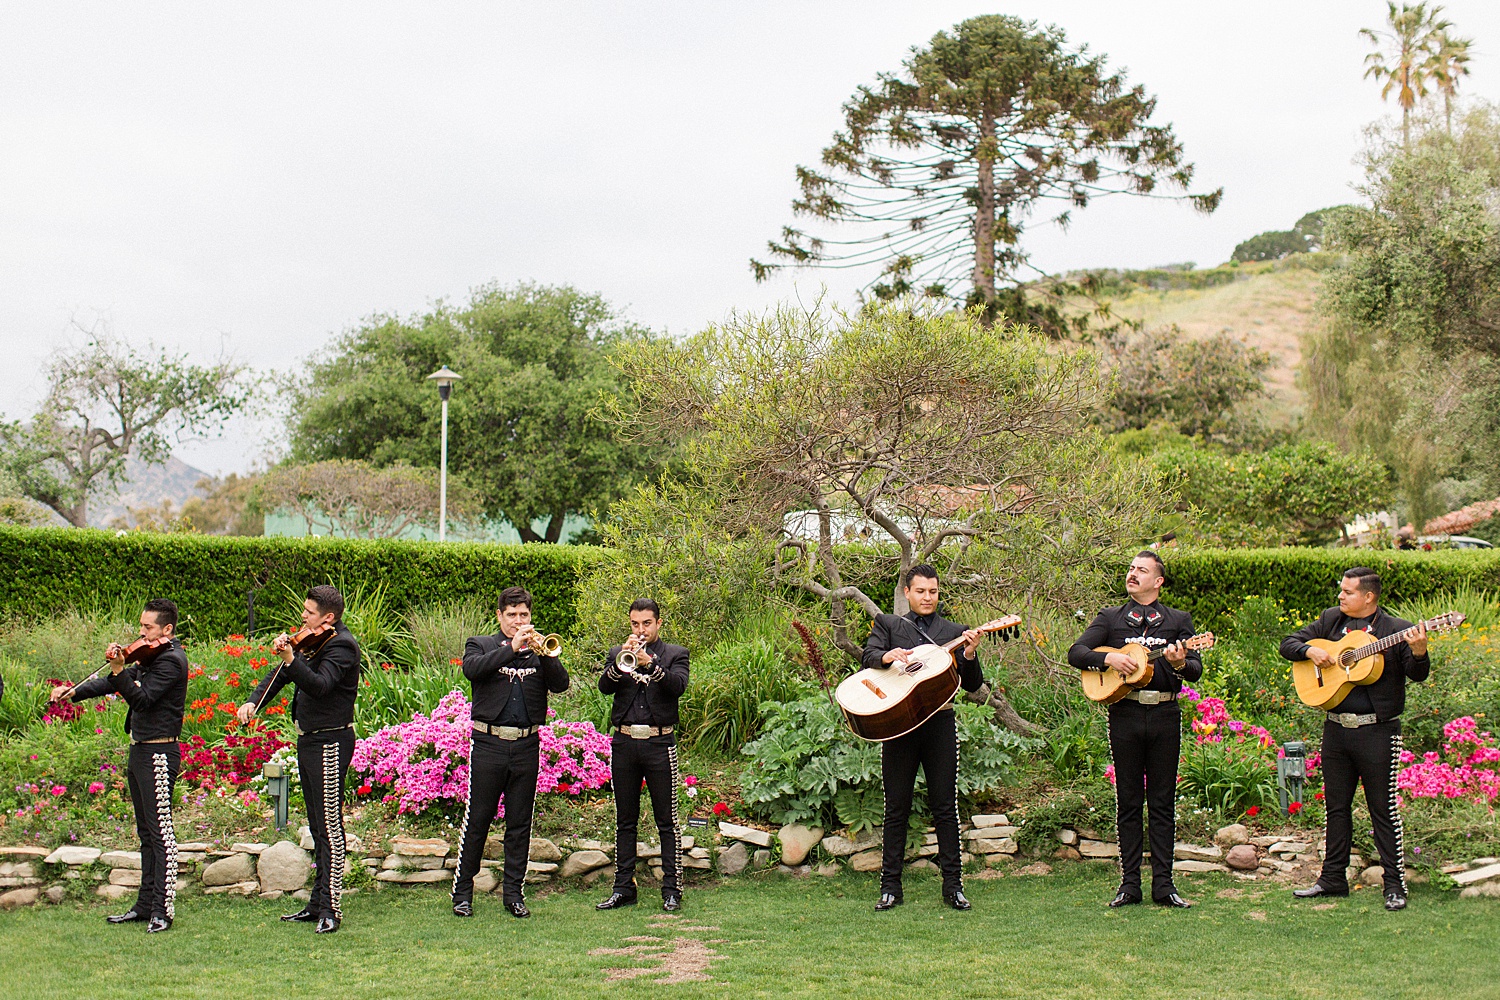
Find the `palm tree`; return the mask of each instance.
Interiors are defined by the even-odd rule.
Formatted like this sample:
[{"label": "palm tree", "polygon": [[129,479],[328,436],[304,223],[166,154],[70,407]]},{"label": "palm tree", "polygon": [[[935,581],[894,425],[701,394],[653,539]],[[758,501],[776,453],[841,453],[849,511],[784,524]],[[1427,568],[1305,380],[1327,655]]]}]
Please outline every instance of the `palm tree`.
[{"label": "palm tree", "polygon": [[1432,54],[1429,58],[1427,68],[1444,100],[1446,131],[1451,135],[1451,123],[1452,105],[1460,78],[1469,74],[1468,64],[1472,58],[1470,49],[1474,40],[1466,38],[1457,38],[1442,30],[1436,35]]},{"label": "palm tree", "polygon": [[1376,47],[1377,51],[1367,54],[1365,76],[1385,81],[1380,95],[1386,100],[1394,89],[1402,112],[1403,147],[1409,147],[1409,115],[1419,99],[1427,96],[1427,82],[1434,74],[1432,60],[1437,48],[1437,38],[1453,26],[1450,21],[1437,19],[1443,7],[1436,5],[1429,9],[1425,2],[1397,7],[1393,0],[1388,0],[1387,33],[1363,28],[1359,33]]}]

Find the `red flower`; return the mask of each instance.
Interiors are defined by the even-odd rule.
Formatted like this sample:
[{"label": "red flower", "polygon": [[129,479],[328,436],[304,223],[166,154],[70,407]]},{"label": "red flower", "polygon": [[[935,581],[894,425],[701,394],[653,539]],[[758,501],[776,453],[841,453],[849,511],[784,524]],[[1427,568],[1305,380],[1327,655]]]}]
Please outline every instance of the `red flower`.
[{"label": "red flower", "polygon": [[1314,799],[1320,801],[1324,799],[1324,793],[1320,791],[1314,794]]},{"label": "red flower", "polygon": [[361,796],[370,794],[372,790],[372,785],[365,783],[358,787],[357,792]]},{"label": "red flower", "polygon": [[1289,804],[1288,809],[1289,815],[1295,816],[1300,812],[1303,807],[1303,802],[1294,801]]},{"label": "red flower", "polygon": [[720,801],[714,804],[712,808],[713,814],[717,816],[724,816],[732,814],[732,809],[726,802]]},{"label": "red flower", "polygon": [[462,665],[462,658],[453,658],[449,661],[451,665]]},{"label": "red flower", "polygon": [[1253,818],[1257,816],[1260,810],[1259,806],[1253,805],[1246,809],[1246,814],[1248,817]]}]

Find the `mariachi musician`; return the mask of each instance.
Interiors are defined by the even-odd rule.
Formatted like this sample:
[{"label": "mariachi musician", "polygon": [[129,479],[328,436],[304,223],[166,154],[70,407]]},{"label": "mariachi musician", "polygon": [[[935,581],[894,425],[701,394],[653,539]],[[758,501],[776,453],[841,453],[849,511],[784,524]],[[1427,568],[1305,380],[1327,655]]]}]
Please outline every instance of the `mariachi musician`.
[{"label": "mariachi musician", "polygon": [[62,685],[53,689],[52,700],[74,702],[109,694],[119,694],[129,706],[124,726],[129,737],[128,780],[141,848],[141,883],[136,903],[125,913],[106,917],[110,924],[147,921],[146,933],[165,931],[172,926],[177,878],[177,847],[172,816],[172,797],[181,757],[178,739],[182,730],[189,668],[186,655],[175,634],[179,610],[173,601],[159,598],[146,601],[139,622],[139,641],[128,647],[112,642],[105,653],[109,673],[74,686]]},{"label": "mariachi musician", "polygon": [[689,679],[689,651],[684,647],[660,640],[661,613],[656,601],[643,597],[629,605],[631,640],[610,650],[598,685],[600,692],[614,696],[611,714],[611,772],[617,815],[616,872],[612,893],[595,907],[603,911],[637,903],[635,874],[642,780],[649,791],[662,851],[663,909],[671,913],[681,909],[683,881],[677,800],[680,783],[675,731],[678,721],[678,703]]},{"label": "mariachi musician", "polygon": [[273,641],[272,650],[282,662],[263,679],[237,713],[243,725],[288,682],[297,686],[291,708],[297,739],[297,761],[311,835],[315,846],[316,879],[311,896],[303,910],[282,916],[283,921],[315,922],[315,934],[339,931],[346,853],[342,806],[345,778],[352,759],[355,739],[353,716],[360,675],[360,646],[341,618],[346,604],[340,592],[329,584],[310,588],[302,608],[303,628],[294,636],[282,634]]},{"label": "mariachi musician", "polygon": [[1160,592],[1166,582],[1165,566],[1155,551],[1145,550],[1134,557],[1126,573],[1125,588],[1129,599],[1122,605],[1103,609],[1068,652],[1069,665],[1081,670],[1116,670],[1128,678],[1139,665],[1123,652],[1098,653],[1097,647],[1133,644],[1164,653],[1165,669],[1157,667],[1149,683],[1108,707],[1108,738],[1115,772],[1121,877],[1119,889],[1108,905],[1116,908],[1141,902],[1142,811],[1143,799],[1148,809],[1154,903],[1184,909],[1192,905],[1177,892],[1172,876],[1175,845],[1175,799],[1181,735],[1181,718],[1178,700],[1183,681],[1197,681],[1203,670],[1200,655],[1182,644],[1194,635],[1191,614],[1160,604]]}]

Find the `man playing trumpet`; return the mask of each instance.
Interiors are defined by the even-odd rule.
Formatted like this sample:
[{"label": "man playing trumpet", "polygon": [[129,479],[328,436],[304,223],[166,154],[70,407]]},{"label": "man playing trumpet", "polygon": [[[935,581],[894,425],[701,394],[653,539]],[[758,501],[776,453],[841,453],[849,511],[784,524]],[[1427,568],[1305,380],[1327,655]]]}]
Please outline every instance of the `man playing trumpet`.
[{"label": "man playing trumpet", "polygon": [[517,919],[530,916],[523,893],[539,767],[539,728],[546,720],[548,694],[565,692],[570,679],[558,656],[557,637],[541,635],[531,624],[532,595],[521,586],[502,590],[497,602],[498,634],[468,638],[462,662],[462,671],[472,686],[472,738],[466,806],[460,832],[460,858],[452,895],[454,915],[472,917],[473,882],[482,860],[485,844],[503,795],[505,807],[504,869],[502,889],[505,908]]},{"label": "man playing trumpet", "polygon": [[663,908],[671,913],[682,908],[682,873],[677,796],[680,781],[675,736],[679,700],[689,681],[689,653],[685,647],[665,643],[659,639],[661,624],[658,603],[642,597],[631,604],[629,614],[632,635],[624,645],[610,649],[598,687],[602,693],[613,695],[611,759],[611,775],[617,810],[616,874],[612,894],[596,906],[602,911],[636,904],[635,874],[642,779],[648,788],[661,845],[663,874]]}]

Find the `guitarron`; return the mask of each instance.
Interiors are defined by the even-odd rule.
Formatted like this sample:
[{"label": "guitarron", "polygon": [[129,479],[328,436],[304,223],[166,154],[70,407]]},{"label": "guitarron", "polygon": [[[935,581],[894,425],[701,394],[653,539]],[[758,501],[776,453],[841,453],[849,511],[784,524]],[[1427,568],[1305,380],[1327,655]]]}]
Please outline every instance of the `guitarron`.
[{"label": "guitarron", "polygon": [[[1383,673],[1384,664],[1383,651],[1415,636],[1419,626],[1415,626],[1379,640],[1366,631],[1350,631],[1341,640],[1311,639],[1309,645],[1326,651],[1335,657],[1335,664],[1321,669],[1311,659],[1294,662],[1292,670],[1294,682],[1299,698],[1307,705],[1327,711],[1336,708],[1356,686],[1371,684],[1379,680]],[[1466,618],[1463,614],[1451,611],[1420,624],[1430,633],[1443,632],[1458,628]]]},{"label": "guitarron", "polygon": [[[925,644],[913,648],[907,664],[859,670],[841,682],[835,692],[835,698],[854,733],[867,741],[885,741],[901,736],[919,727],[953,698],[960,686],[960,677],[952,652],[965,641],[961,636],[943,645]],[[983,633],[1017,631],[1022,619],[1018,616],[1009,616],[980,625],[974,630]]]},{"label": "guitarron", "polygon": [[[1094,652],[1111,653],[1115,652],[1124,653],[1137,663],[1136,669],[1127,677],[1121,676],[1117,670],[1107,667],[1104,671],[1080,670],[1083,691],[1090,700],[1109,706],[1122,699],[1131,691],[1146,687],[1154,678],[1154,663],[1164,657],[1164,648],[1152,651],[1139,644],[1128,643],[1121,647],[1096,647]],[[1212,631],[1193,635],[1182,643],[1189,650],[1202,651],[1211,648],[1216,641]]]}]

